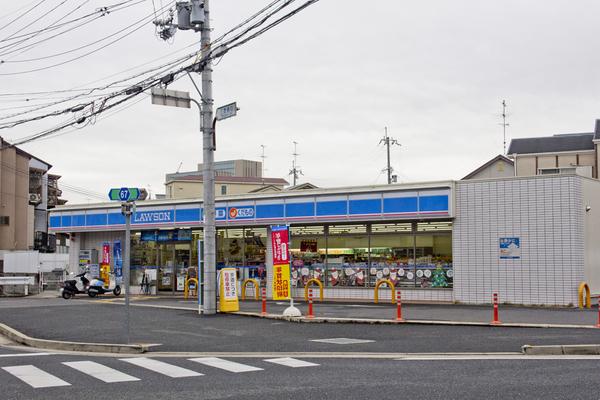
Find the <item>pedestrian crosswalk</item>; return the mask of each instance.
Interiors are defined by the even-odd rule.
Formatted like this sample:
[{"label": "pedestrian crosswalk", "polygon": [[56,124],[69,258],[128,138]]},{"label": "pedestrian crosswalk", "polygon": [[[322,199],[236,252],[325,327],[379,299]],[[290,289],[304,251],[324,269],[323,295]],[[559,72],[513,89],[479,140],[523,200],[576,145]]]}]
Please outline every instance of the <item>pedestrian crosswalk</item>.
[{"label": "pedestrian crosswalk", "polygon": [[[275,365],[281,367],[297,368],[302,367],[315,367],[320,365],[306,361],[287,357],[252,361],[252,365],[215,357],[205,357],[185,359],[179,359],[174,363],[187,364],[184,366],[147,357],[132,357],[109,361],[111,366],[104,365],[100,362],[86,360],[82,361],[71,361],[46,364],[41,368],[31,365],[17,365],[2,367],[2,370],[35,389],[72,385],[62,378],[67,374],[60,368],[68,367],[67,370],[73,370],[106,383],[116,383],[142,381],[138,376],[143,376],[145,371],[173,378],[186,378],[201,377],[210,373],[212,368],[230,373],[240,373],[262,371],[269,365]],[[119,370],[119,365],[128,366],[127,373]],[[0,383],[5,382],[7,378],[2,376],[0,370]],[[261,362],[266,362],[264,368],[257,366]],[[139,367],[139,371],[134,368]]]}]

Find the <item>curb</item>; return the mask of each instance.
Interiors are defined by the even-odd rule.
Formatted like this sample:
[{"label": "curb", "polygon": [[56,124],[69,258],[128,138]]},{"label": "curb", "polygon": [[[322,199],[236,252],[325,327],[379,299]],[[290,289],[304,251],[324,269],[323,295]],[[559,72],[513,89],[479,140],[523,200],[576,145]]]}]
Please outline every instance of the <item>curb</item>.
[{"label": "curb", "polygon": [[484,322],[462,321],[426,320],[405,320],[401,322],[390,319],[349,318],[333,317],[316,317],[312,318],[300,317],[291,317],[275,314],[271,314],[263,315],[259,313],[238,311],[231,314],[249,317],[269,319],[300,323],[342,323],[393,325],[411,324],[416,325],[438,325],[461,326],[509,327],[512,328],[546,328],[579,329],[599,329],[593,325],[551,324],[513,323],[507,323],[495,324]]},{"label": "curb", "polygon": [[28,336],[4,324],[0,323],[0,334],[14,342],[36,348],[52,350],[68,351],[89,352],[109,353],[132,354],[144,353],[148,350],[150,346],[137,344],[128,345],[120,344],[111,344],[93,343],[77,342],[50,340],[34,338]]},{"label": "curb", "polygon": [[522,346],[522,353],[528,355],[600,355],[600,345],[594,345],[526,345]]}]

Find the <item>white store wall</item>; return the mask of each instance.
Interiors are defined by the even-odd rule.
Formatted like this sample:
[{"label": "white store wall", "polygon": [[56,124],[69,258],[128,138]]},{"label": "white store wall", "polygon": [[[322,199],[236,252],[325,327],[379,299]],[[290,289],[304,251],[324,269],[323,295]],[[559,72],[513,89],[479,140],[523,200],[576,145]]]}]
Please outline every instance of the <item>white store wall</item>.
[{"label": "white store wall", "polygon": [[[592,293],[596,294],[600,293],[600,181],[593,179],[582,179],[583,191],[583,197],[582,212],[584,221],[585,237],[585,280],[588,284]],[[588,206],[590,211],[585,211]]]},{"label": "white store wall", "polygon": [[[454,293],[456,301],[467,303],[490,303],[493,292],[497,291],[501,302],[524,304],[568,305],[577,303],[577,287],[584,278],[584,246],[582,204],[582,177],[570,176],[545,176],[456,182],[456,216],[453,233]],[[520,237],[521,257],[515,260],[501,260],[499,256],[499,237]]]}]

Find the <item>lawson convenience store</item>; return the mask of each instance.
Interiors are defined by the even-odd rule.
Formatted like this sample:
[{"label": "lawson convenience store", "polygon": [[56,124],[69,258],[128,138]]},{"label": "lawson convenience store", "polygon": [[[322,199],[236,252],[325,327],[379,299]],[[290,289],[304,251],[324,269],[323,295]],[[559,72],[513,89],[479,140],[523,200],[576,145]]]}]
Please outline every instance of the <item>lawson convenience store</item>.
[{"label": "lawson convenience store", "polygon": [[[323,283],[325,299],[373,299],[375,282],[386,278],[402,289],[403,298],[408,300],[488,303],[492,292],[499,291],[504,300],[520,304],[576,304],[577,284],[586,279],[594,289],[596,270],[587,267],[596,261],[587,256],[586,243],[595,233],[585,232],[585,204],[600,184],[574,175],[467,181],[452,181],[279,192],[218,197],[216,202],[217,236],[217,267],[236,267],[240,278],[255,278],[270,290],[272,267],[269,234],[270,225],[290,225],[291,275],[292,293],[300,298],[307,282],[314,278]],[[183,200],[156,200],[139,202],[132,221],[131,284],[136,288],[149,279],[152,291],[181,291],[186,276],[197,275],[199,241],[202,237],[202,201],[198,199]],[[79,254],[102,250],[124,240],[124,220],[118,203],[61,206],[49,214],[50,231],[70,234],[70,269],[75,270],[81,265]],[[546,204],[550,199],[552,207],[544,211],[544,218],[528,218],[532,205]],[[389,298],[389,291],[382,290],[381,298]],[[578,191],[580,196],[563,196]],[[553,248],[549,256],[544,247]]]}]

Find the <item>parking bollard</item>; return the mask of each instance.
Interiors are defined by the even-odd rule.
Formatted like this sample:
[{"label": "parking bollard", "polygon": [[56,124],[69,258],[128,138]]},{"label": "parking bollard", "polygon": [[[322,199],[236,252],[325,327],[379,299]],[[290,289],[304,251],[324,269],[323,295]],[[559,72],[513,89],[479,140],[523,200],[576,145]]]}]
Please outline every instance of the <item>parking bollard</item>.
[{"label": "parking bollard", "polygon": [[498,295],[497,293],[493,293],[493,319],[491,322],[492,325],[498,325],[502,323],[499,319],[498,300]]},{"label": "parking bollard", "polygon": [[261,289],[262,299],[262,306],[261,315],[266,315],[266,287],[262,287]]},{"label": "parking bollard", "polygon": [[598,310],[598,321],[596,325],[596,328],[600,328],[600,297],[597,298],[598,302],[597,304]]},{"label": "parking bollard", "polygon": [[396,321],[400,322],[404,322],[404,320],[402,317],[401,295],[401,290],[397,290],[396,294],[397,300],[397,312]]},{"label": "parking bollard", "polygon": [[313,295],[312,288],[309,288],[308,295],[308,313],[307,318],[311,319],[314,318],[313,309]]}]

